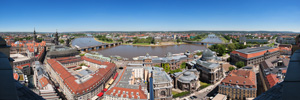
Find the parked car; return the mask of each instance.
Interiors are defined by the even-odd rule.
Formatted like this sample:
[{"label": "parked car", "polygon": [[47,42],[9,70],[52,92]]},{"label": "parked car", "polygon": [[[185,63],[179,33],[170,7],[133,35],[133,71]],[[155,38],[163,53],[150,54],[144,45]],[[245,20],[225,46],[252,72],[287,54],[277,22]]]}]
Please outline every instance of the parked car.
[{"label": "parked car", "polygon": [[189,97],[192,99],[194,99],[194,97],[192,96]]},{"label": "parked car", "polygon": [[197,99],[197,96],[191,96],[195,99]]}]

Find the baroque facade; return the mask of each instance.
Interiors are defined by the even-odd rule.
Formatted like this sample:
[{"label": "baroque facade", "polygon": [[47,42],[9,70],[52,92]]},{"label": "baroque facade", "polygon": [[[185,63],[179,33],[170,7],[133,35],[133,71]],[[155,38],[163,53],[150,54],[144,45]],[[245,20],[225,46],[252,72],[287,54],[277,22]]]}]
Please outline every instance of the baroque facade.
[{"label": "baroque facade", "polygon": [[184,91],[195,91],[197,89],[199,81],[198,82],[199,78],[199,72],[195,69],[189,69],[187,70],[186,70],[182,72],[178,72],[171,75],[173,79],[174,83],[174,85],[173,83],[175,89],[177,88]]},{"label": "baroque facade", "polygon": [[187,63],[187,67],[190,69],[196,69],[200,72],[199,76],[200,80],[201,81],[214,84],[215,83],[219,81],[224,77],[223,64],[218,62],[221,60],[221,59],[216,56],[216,53],[208,49],[207,49],[203,51],[202,56],[201,58]]}]

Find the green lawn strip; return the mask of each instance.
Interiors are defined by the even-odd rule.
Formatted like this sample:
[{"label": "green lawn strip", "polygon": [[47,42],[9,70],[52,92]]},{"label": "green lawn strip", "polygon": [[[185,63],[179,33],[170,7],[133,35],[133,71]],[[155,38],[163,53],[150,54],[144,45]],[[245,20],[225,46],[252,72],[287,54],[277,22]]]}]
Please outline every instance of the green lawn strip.
[{"label": "green lawn strip", "polygon": [[[190,92],[188,91],[175,94],[174,95],[172,90],[173,98],[184,96],[188,94],[190,94]],[[174,91],[174,93],[175,93],[175,92]]]},{"label": "green lawn strip", "polygon": [[203,89],[211,85],[211,84],[203,82],[200,81],[200,89]]}]

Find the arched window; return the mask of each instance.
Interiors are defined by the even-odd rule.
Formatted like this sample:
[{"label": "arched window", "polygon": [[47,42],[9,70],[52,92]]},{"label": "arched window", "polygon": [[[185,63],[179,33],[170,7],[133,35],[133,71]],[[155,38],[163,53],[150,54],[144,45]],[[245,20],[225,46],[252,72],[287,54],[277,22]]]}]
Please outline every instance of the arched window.
[{"label": "arched window", "polygon": [[166,92],[165,91],[161,91],[161,96],[166,96]]}]

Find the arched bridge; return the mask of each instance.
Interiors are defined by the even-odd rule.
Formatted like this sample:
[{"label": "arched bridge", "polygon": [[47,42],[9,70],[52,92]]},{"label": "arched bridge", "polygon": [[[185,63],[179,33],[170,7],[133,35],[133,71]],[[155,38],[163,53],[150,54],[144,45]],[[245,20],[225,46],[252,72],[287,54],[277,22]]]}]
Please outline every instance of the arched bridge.
[{"label": "arched bridge", "polygon": [[208,42],[194,41],[184,41],[182,42],[190,43],[194,43],[202,45],[211,44],[230,44],[228,43],[220,43],[212,42]]},{"label": "arched bridge", "polygon": [[78,50],[83,51],[88,51],[101,49],[109,47],[117,46],[122,44],[122,42],[118,42],[114,43],[102,44],[94,46],[82,47],[76,47]]}]

